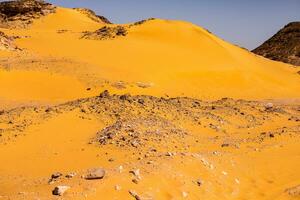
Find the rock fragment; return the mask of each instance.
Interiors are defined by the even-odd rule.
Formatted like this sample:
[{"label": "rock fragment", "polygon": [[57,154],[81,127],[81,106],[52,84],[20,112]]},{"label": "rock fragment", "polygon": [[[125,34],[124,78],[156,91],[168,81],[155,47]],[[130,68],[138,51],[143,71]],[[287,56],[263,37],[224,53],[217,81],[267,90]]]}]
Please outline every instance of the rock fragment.
[{"label": "rock fragment", "polygon": [[130,173],[137,177],[140,176],[140,169],[137,169],[129,171],[129,173]]},{"label": "rock fragment", "polygon": [[105,90],[101,93],[100,93],[99,97],[102,98],[106,98],[110,96],[109,91],[107,90]]},{"label": "rock fragment", "polygon": [[57,172],[51,175],[52,180],[53,179],[56,179],[62,176],[62,173],[58,172]]},{"label": "rock fragment", "polygon": [[137,200],[142,200],[142,198],[137,194],[138,193],[133,190],[129,190],[129,194]]},{"label": "rock fragment", "polygon": [[270,110],[273,109],[274,106],[273,103],[267,103],[266,105],[265,103],[265,108],[266,110]]},{"label": "rock fragment", "polygon": [[70,172],[72,173],[68,173],[65,177],[70,179],[76,176],[76,173],[74,172]]},{"label": "rock fragment", "polygon": [[88,173],[83,177],[87,180],[90,180],[103,179],[105,175],[105,173],[106,173],[104,169],[100,168],[96,168],[88,170]]},{"label": "rock fragment", "polygon": [[300,185],[290,188],[286,189],[285,192],[291,196],[295,196],[300,197]]},{"label": "rock fragment", "polygon": [[116,184],[115,189],[116,191],[120,191],[122,189],[121,186],[117,185]]},{"label": "rock fragment", "polygon": [[54,195],[62,196],[66,191],[70,189],[70,186],[57,186],[57,188],[56,186],[52,192],[53,196]]},{"label": "rock fragment", "polygon": [[182,196],[183,198],[187,198],[188,197],[188,193],[186,192],[182,192]]},{"label": "rock fragment", "polygon": [[197,179],[199,180],[196,180],[197,185],[200,186],[204,183],[203,182],[201,179]]}]

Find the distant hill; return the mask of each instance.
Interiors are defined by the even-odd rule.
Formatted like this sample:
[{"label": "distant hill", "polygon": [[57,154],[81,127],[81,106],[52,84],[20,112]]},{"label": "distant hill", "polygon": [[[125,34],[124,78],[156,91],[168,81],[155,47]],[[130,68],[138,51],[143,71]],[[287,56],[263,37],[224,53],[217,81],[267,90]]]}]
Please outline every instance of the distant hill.
[{"label": "distant hill", "polygon": [[252,51],[257,54],[273,60],[280,61],[291,64],[295,65],[300,66],[300,22],[292,22],[287,25],[272,37],[260,46]]}]

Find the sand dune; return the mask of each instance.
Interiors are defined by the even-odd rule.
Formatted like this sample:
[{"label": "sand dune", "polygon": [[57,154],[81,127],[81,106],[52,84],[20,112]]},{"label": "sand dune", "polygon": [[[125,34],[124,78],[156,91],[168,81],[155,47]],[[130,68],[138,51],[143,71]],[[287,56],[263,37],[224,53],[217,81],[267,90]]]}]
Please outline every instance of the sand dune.
[{"label": "sand dune", "polygon": [[[81,10],[56,7],[53,12],[37,17],[26,27],[0,28],[8,36],[15,38],[13,42],[21,50],[1,49],[0,55],[0,200],[23,199],[160,199],[299,199],[299,165],[300,77],[295,67],[263,58],[219,38],[203,28],[188,22],[158,19],[151,19],[129,24],[111,24],[104,18],[95,16]],[[106,170],[105,176],[95,180],[87,180],[87,175],[94,167]],[[52,194],[53,188],[63,185],[67,191],[61,198]]]},{"label": "sand dune", "polygon": [[[279,98],[299,98],[299,82],[300,78],[296,70],[289,66],[264,59],[220,39],[198,26],[185,22],[156,19],[147,21],[139,25],[130,26],[123,25],[128,31],[127,36],[106,40],[98,40],[80,39],[83,31],[95,31],[105,25],[96,22],[76,10],[62,8],[58,8],[56,12],[34,21],[31,27],[27,29],[4,31],[10,34],[28,36],[17,40],[17,45],[31,53],[47,57],[67,58],[77,62],[86,62],[85,73],[114,82],[122,81],[128,84],[139,82],[151,83],[153,86],[147,90],[141,89],[136,90],[129,87],[126,91],[138,94],[164,95],[175,96],[181,95],[193,97],[213,99],[228,97],[254,99]],[[101,91],[103,87],[96,85],[95,89]],[[82,97],[79,90],[78,97]],[[104,26],[117,26],[108,24]]]}]

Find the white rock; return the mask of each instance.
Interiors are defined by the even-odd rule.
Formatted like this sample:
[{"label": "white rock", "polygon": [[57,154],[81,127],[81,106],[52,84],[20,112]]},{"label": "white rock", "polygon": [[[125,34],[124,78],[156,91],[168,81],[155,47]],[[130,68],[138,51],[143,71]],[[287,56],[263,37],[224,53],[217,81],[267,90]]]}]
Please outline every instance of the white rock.
[{"label": "white rock", "polygon": [[118,167],[119,173],[122,173],[124,168],[122,167],[124,166],[120,166]]},{"label": "white rock", "polygon": [[265,103],[265,108],[268,109],[272,109],[274,107],[273,103],[267,103],[266,105]]},{"label": "white rock", "polygon": [[57,195],[62,196],[66,191],[70,189],[70,187],[68,186],[57,186],[57,188],[56,186],[52,192],[53,195]]},{"label": "white rock", "polygon": [[131,170],[130,173],[137,177],[141,176],[140,175],[140,169],[134,169],[136,170]]},{"label": "white rock", "polygon": [[182,192],[182,194],[183,198],[187,198],[188,197],[188,193],[186,192]]},{"label": "white rock", "polygon": [[115,189],[116,191],[120,191],[122,189],[121,186],[117,185],[116,184]]}]

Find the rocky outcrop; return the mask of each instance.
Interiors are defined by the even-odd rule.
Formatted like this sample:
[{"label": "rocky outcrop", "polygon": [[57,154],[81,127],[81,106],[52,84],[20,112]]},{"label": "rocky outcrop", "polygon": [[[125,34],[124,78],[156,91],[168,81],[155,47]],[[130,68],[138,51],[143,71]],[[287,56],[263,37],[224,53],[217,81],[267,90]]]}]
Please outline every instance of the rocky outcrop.
[{"label": "rocky outcrop", "polygon": [[97,22],[102,23],[108,24],[112,24],[107,18],[103,16],[98,15],[97,16],[95,12],[89,9],[83,8],[73,8],[76,10],[83,14],[84,14],[90,18],[91,19]]},{"label": "rocky outcrop", "polygon": [[93,32],[87,32],[83,33],[83,34],[82,38],[86,39],[103,40],[114,39],[118,37],[126,36],[128,34],[127,29],[123,26],[105,26]]},{"label": "rocky outcrop", "polygon": [[272,37],[260,46],[257,48],[252,51],[257,54],[273,60],[279,61],[295,65],[300,66],[300,22],[292,22],[287,25]]},{"label": "rocky outcrop", "polygon": [[14,37],[7,36],[6,34],[0,31],[0,50],[4,50],[13,51],[21,50],[21,49],[17,47],[14,43]]},{"label": "rocky outcrop", "polygon": [[84,32],[82,37],[80,38],[86,39],[101,40],[105,40],[114,39],[128,35],[128,30],[134,27],[139,26],[149,21],[154,20],[156,19],[154,18],[148,18],[150,19],[143,20],[133,23],[129,25],[125,25],[109,26],[105,26],[95,31],[91,32]]},{"label": "rocky outcrop", "polygon": [[55,6],[40,0],[18,0],[16,1],[10,1],[0,2],[0,27],[5,28],[24,28],[31,24],[35,18],[36,19],[37,19],[50,13],[56,12],[55,11]]}]

